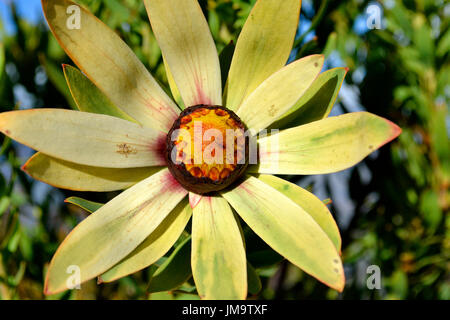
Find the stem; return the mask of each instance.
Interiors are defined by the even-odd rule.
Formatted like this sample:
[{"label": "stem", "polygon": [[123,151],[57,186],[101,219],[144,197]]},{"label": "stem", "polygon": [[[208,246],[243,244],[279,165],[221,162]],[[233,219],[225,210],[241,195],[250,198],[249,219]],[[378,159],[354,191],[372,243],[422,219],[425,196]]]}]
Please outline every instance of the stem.
[{"label": "stem", "polygon": [[301,44],[308,33],[315,29],[319,23],[320,23],[324,16],[325,15],[329,0],[323,0],[317,14],[312,21],[311,25],[310,26],[307,31],[302,34],[294,43],[293,47],[296,48],[301,45]]}]

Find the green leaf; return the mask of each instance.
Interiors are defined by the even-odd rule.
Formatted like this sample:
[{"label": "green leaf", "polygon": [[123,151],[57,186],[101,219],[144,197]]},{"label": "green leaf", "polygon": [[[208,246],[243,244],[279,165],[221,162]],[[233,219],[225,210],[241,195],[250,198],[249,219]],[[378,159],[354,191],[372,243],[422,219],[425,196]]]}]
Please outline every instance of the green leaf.
[{"label": "green leaf", "polygon": [[438,57],[442,57],[450,52],[450,29],[448,29],[444,35],[442,37],[439,42],[437,47],[436,54]]},{"label": "green leaf", "polygon": [[3,196],[0,200],[0,218],[4,213],[9,207],[10,203],[10,198],[5,196]]},{"label": "green leaf", "polygon": [[282,129],[308,123],[326,118],[329,114],[334,105],[348,69],[346,68],[336,68],[324,72],[318,76],[318,77],[308,89],[305,93],[286,114],[273,124],[270,127],[274,129]]},{"label": "green leaf", "polygon": [[126,120],[135,122],[136,121],[117,107],[80,71],[76,68],[69,65],[63,65],[64,74],[71,93],[77,106],[80,111],[102,114],[113,116]]},{"label": "green leaf", "polygon": [[233,41],[232,41],[227,45],[225,46],[219,55],[220,66],[221,68],[222,88],[226,88],[226,85],[231,64],[235,49],[235,45]]},{"label": "green leaf", "polygon": [[264,268],[272,266],[277,264],[284,260],[284,257],[272,250],[259,250],[257,251],[251,252],[247,254],[247,258],[249,263],[250,263],[256,268]]},{"label": "green leaf", "polygon": [[430,227],[433,232],[438,226],[442,220],[443,216],[439,203],[439,197],[437,193],[432,190],[427,190],[422,194],[421,199],[420,206],[420,210],[426,222]]},{"label": "green leaf", "polygon": [[175,249],[169,257],[155,272],[149,282],[148,290],[150,293],[166,291],[170,291],[178,288],[192,276],[190,259],[191,261],[191,239],[189,236],[177,247]]},{"label": "green leaf", "polygon": [[70,91],[67,85],[65,80],[64,75],[60,67],[57,66],[52,62],[44,57],[46,56],[41,55],[40,57],[41,63],[44,67],[46,73],[50,81],[56,88],[66,99],[72,109],[77,110],[77,105],[73,99]]},{"label": "green leaf", "polygon": [[337,34],[336,32],[332,32],[329,36],[324,49],[323,52],[323,54],[325,57],[327,59],[331,53],[335,50],[336,50],[337,44]]},{"label": "green leaf", "polygon": [[69,203],[77,206],[89,212],[90,213],[92,213],[96,211],[101,208],[104,204],[94,202],[77,197],[70,197],[65,200],[66,203]]},{"label": "green leaf", "polygon": [[247,263],[247,272],[248,292],[253,295],[254,295],[258,294],[261,290],[262,288],[262,284],[259,276],[253,266],[248,262]]}]

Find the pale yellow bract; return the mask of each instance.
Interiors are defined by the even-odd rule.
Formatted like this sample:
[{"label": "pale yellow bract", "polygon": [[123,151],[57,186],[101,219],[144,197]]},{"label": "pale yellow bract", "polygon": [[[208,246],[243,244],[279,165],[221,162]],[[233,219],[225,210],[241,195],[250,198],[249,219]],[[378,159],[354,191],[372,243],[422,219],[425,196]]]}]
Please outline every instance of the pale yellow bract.
[{"label": "pale yellow bract", "polygon": [[[245,246],[239,217],[271,247],[292,263],[332,288],[342,292],[345,283],[339,230],[328,208],[313,194],[272,174],[321,174],[339,171],[354,165],[375,150],[399,135],[401,130],[388,120],[363,112],[327,118],[346,71],[339,67],[319,76],[324,58],[320,55],[309,56],[286,65],[297,31],[301,0],[257,0],[237,42],[224,97],[217,49],[197,0],[144,0],[153,30],[161,48],[175,102],[167,95],[125,43],[99,20],[85,9],[81,9],[82,28],[70,30],[66,27],[67,8],[75,4],[68,0],[42,0],[45,16],[55,37],[80,70],[65,66],[67,81],[80,111],[41,109],[0,113],[0,130],[6,135],[38,151],[23,167],[26,172],[37,179],[58,187],[80,191],[102,191],[125,190],[78,225],[66,238],[53,257],[46,276],[45,294],[53,294],[67,289],[68,267],[74,265],[80,268],[79,284],[97,277],[104,282],[112,281],[148,267],[166,254],[181,235],[192,216],[192,272],[198,293],[203,299],[245,299],[247,295],[247,267]],[[300,115],[299,111],[328,79],[335,79],[329,101],[312,115],[301,114],[302,118],[318,120],[299,126],[282,126],[280,132],[259,140],[259,162],[248,170],[246,176],[224,191],[202,196],[189,193],[173,178],[162,155],[167,133],[183,107],[203,104],[224,106],[236,112],[250,129],[262,130],[276,123],[288,123],[286,115]]]}]

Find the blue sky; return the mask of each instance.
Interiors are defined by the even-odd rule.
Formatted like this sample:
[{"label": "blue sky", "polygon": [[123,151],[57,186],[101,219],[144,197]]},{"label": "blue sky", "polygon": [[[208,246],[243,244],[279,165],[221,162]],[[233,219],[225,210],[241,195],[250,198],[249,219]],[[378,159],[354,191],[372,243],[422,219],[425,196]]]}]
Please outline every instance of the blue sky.
[{"label": "blue sky", "polygon": [[19,15],[25,18],[32,23],[37,23],[44,19],[41,8],[41,0],[0,0],[0,18],[5,27],[6,32],[10,34],[15,32],[15,27],[12,18],[11,10],[9,5],[14,2],[15,4]]}]

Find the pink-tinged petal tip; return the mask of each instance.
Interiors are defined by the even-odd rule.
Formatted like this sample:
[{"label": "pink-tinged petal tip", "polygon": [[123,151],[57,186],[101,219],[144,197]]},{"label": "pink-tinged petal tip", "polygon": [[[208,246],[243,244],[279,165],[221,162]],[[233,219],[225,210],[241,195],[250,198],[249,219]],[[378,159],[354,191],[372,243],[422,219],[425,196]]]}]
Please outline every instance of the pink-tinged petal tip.
[{"label": "pink-tinged petal tip", "polygon": [[386,119],[384,120],[387,122],[391,129],[391,132],[389,136],[386,140],[382,145],[384,145],[392,141],[396,138],[402,133],[402,129],[399,126],[392,122]]},{"label": "pink-tinged petal tip", "polygon": [[201,200],[203,196],[201,195],[190,192],[189,195],[189,202],[192,209],[193,209],[198,205]]}]

